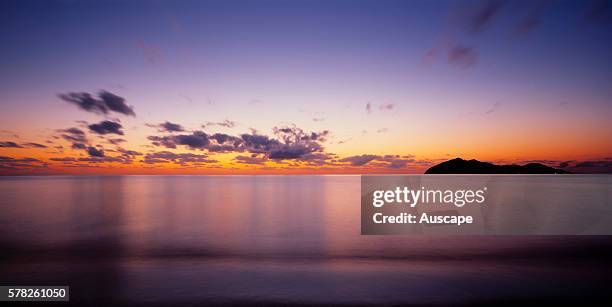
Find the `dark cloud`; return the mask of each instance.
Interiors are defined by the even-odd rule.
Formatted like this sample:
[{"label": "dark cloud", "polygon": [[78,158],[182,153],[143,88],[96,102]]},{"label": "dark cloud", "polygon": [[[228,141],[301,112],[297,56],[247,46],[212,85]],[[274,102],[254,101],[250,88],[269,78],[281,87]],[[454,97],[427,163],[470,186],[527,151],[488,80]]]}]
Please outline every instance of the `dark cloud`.
[{"label": "dark cloud", "polygon": [[120,138],[115,138],[113,139],[107,139],[107,142],[114,145],[118,145],[122,143],[127,142],[127,140]]},{"label": "dark cloud", "polygon": [[10,141],[2,141],[4,142],[0,142],[0,148],[21,148],[24,147],[14,142]]},{"label": "dark cloud", "polygon": [[487,28],[498,14],[505,2],[504,0],[486,0],[481,2],[481,3],[472,14],[470,14],[468,22],[468,31],[474,34],[480,33]]},{"label": "dark cloud", "polygon": [[77,143],[86,143],[88,142],[85,134],[86,133],[81,130],[73,127],[73,128],[64,129],[62,130],[57,130],[61,133],[61,137],[66,140],[70,142]]},{"label": "dark cloud", "polygon": [[471,47],[463,46],[455,46],[449,51],[448,56],[448,62],[452,65],[459,68],[464,69],[469,68],[477,64],[478,60],[478,54],[475,48]]},{"label": "dark cloud", "polygon": [[243,134],[239,136],[217,133],[210,135],[202,131],[195,131],[191,134],[187,134],[156,136],[149,136],[148,139],[151,140],[153,145],[169,148],[176,148],[179,146],[185,146],[191,149],[202,150],[206,150],[210,152],[247,152],[255,154],[262,154],[267,158],[275,160],[290,160],[313,161],[321,158],[321,155],[313,155],[316,153],[323,153],[322,142],[326,141],[329,131],[315,132],[308,133],[297,127],[274,127],[274,137],[257,134],[255,131],[250,134]]},{"label": "dark cloud", "polygon": [[20,170],[36,168],[47,168],[47,163],[34,158],[25,157],[23,158],[16,158],[4,156],[0,156],[0,169],[7,170]]},{"label": "dark cloud", "polygon": [[576,164],[575,167],[612,167],[612,161],[602,160],[598,160],[600,161],[583,161]]},{"label": "dark cloud", "polygon": [[612,174],[612,159],[602,159],[600,160],[581,161],[567,167],[565,169],[575,173],[587,173],[608,174]]},{"label": "dark cloud", "polygon": [[355,166],[361,166],[366,164],[380,157],[380,156],[376,155],[364,154],[362,155],[352,156],[344,158],[339,160],[341,162],[348,162],[352,165]]},{"label": "dark cloud", "polygon": [[0,144],[0,148],[22,148],[26,147],[33,148],[47,148],[47,146],[42,144],[36,143],[32,143],[32,142],[21,144],[21,145],[11,141],[1,141]]},{"label": "dark cloud", "polygon": [[104,157],[105,155],[103,150],[95,148],[96,147],[91,147],[87,147],[87,153],[92,157]]},{"label": "dark cloud", "polygon": [[173,162],[182,165],[189,163],[215,163],[219,161],[211,159],[205,154],[179,153],[181,154],[174,153],[167,151],[162,151],[145,155],[143,162],[148,164],[165,163]]},{"label": "dark cloud", "polygon": [[208,134],[202,131],[195,131],[191,134],[183,134],[167,136],[149,136],[148,139],[151,140],[153,145],[166,147],[169,148],[175,148],[179,145],[187,146],[191,149],[195,149],[202,150],[206,149],[210,142]]},{"label": "dark cloud", "polygon": [[59,97],[63,100],[73,104],[85,111],[97,114],[106,115],[110,112],[114,112],[124,114],[124,115],[135,116],[135,113],[133,107],[129,106],[125,103],[125,99],[112,93],[106,91],[102,91],[98,94],[98,98],[93,97],[91,94],[83,92],[77,93],[60,94]]},{"label": "dark cloud", "polygon": [[108,156],[101,156],[103,157],[96,156],[92,156],[91,157],[83,158],[79,158],[77,162],[97,163],[109,163],[113,162],[125,164],[129,164],[133,162],[132,161],[129,157],[123,156],[114,157]]},{"label": "dark cloud", "polygon": [[120,148],[116,150],[124,156],[131,156],[129,157],[139,156],[143,154],[141,153],[136,151],[123,149],[124,148]]},{"label": "dark cloud", "polygon": [[91,131],[101,135],[109,134],[113,134],[122,135],[124,134],[122,130],[122,125],[116,122],[106,120],[96,124],[92,124],[88,126]]},{"label": "dark cloud", "polygon": [[125,99],[119,96],[109,92],[105,91],[101,91],[99,96],[105,104],[109,110],[126,115],[135,116],[135,111],[134,113],[133,107],[129,106],[125,103]]},{"label": "dark cloud", "polygon": [[23,144],[23,146],[34,148],[47,148],[47,146],[42,144],[30,142],[28,143]]},{"label": "dark cloud", "polygon": [[88,147],[85,144],[81,143],[74,143],[70,146],[74,149],[85,149]]},{"label": "dark cloud", "polygon": [[179,124],[172,123],[168,121],[165,122],[160,124],[155,125],[151,124],[147,124],[147,126],[156,128],[161,132],[182,132],[186,130]]}]

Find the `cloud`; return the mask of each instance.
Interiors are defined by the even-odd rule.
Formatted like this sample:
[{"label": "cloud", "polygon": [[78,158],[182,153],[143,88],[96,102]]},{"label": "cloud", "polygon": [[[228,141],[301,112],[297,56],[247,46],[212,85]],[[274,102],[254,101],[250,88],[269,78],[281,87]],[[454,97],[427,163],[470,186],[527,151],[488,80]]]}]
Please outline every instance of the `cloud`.
[{"label": "cloud", "polygon": [[448,56],[448,62],[452,65],[458,68],[465,69],[469,68],[477,64],[478,60],[478,54],[475,48],[471,47],[463,46],[455,46],[449,51]]},{"label": "cloud", "polygon": [[116,150],[124,156],[128,156],[131,157],[143,155],[142,153],[136,151],[123,149],[124,148],[120,148]]},{"label": "cloud", "polygon": [[55,158],[51,158],[48,160],[59,162],[69,163],[79,161],[76,158],[72,157],[58,157],[60,158],[53,157]]},{"label": "cloud", "polygon": [[0,148],[22,148],[24,147],[14,142],[10,141],[2,141],[4,142],[0,142]]},{"label": "cloud", "polygon": [[73,143],[73,147],[75,143],[88,143],[88,141],[86,137],[85,132],[78,128],[76,128],[72,127],[72,128],[58,130],[59,133],[60,131],[60,136],[64,139],[68,141]]},{"label": "cloud", "polygon": [[474,34],[480,33],[484,30],[491,24],[493,20],[498,14],[501,8],[505,2],[504,0],[485,0],[487,1],[482,1],[481,5],[469,16],[468,25],[468,31]]},{"label": "cloud", "polygon": [[379,109],[382,111],[389,110],[393,110],[395,106],[393,103],[386,103],[388,104],[383,104],[379,106]]},{"label": "cloud", "polygon": [[178,135],[173,138],[175,143],[179,145],[184,145],[192,149],[205,149],[206,145],[211,144],[207,134],[201,131],[196,131],[189,135]]},{"label": "cloud", "polygon": [[116,122],[106,120],[96,124],[92,124],[88,126],[91,131],[101,135],[109,134],[113,134],[122,135],[124,134],[122,130],[122,125]]},{"label": "cloud", "polygon": [[127,142],[127,140],[120,138],[114,138],[112,139],[107,139],[107,142],[114,145],[118,145],[122,143]]},{"label": "cloud", "polygon": [[583,161],[577,162],[573,165],[568,165],[565,169],[571,172],[580,173],[585,173],[608,174],[612,174],[612,159],[608,158],[603,158],[605,159]]},{"label": "cloud", "polygon": [[220,122],[206,122],[206,124],[202,126],[204,128],[208,126],[219,126],[227,128],[232,128],[236,126],[237,124],[237,123],[228,119],[226,119]]},{"label": "cloud", "polygon": [[104,157],[105,155],[103,150],[95,148],[96,147],[91,147],[87,147],[87,153],[92,157]]},{"label": "cloud", "polygon": [[4,156],[0,156],[0,169],[9,170],[20,170],[36,168],[47,168],[47,163],[34,158],[24,157],[26,158],[16,158]]},{"label": "cloud", "polygon": [[383,167],[394,169],[398,169],[406,167],[409,162],[415,162],[412,155],[399,156],[401,155],[388,155],[380,156],[382,155],[362,154],[364,155],[359,155],[347,157],[337,161],[342,162],[347,162],[354,166],[363,166],[370,163],[377,162]]},{"label": "cloud", "polygon": [[85,149],[88,147],[85,144],[81,143],[73,143],[71,147],[71,148],[76,149]]},{"label": "cloud", "polygon": [[367,102],[366,107],[366,112],[367,114],[371,114],[372,110],[372,106],[371,102]]},{"label": "cloud", "polygon": [[179,124],[172,123],[168,121],[166,121],[166,122],[155,125],[151,124],[147,124],[147,126],[156,128],[161,132],[182,132],[186,130]]},{"label": "cloud", "polygon": [[375,132],[380,133],[386,133],[390,130],[387,128],[382,128],[380,129],[379,129]]},{"label": "cloud", "polygon": [[263,154],[266,158],[276,160],[291,160],[312,161],[321,159],[322,155],[313,155],[316,153],[323,153],[324,149],[321,143],[326,141],[329,131],[315,132],[306,132],[299,128],[294,126],[290,127],[276,127],[273,129],[274,135],[273,137],[258,134],[254,131],[250,134],[244,134],[237,136],[219,133],[210,135],[202,131],[195,131],[191,134],[187,134],[156,136],[149,136],[148,139],[156,146],[160,146],[168,148],[176,148],[179,146],[185,146],[190,149],[199,150],[205,150],[211,152],[247,152],[255,154]]},{"label": "cloud", "polygon": [[179,153],[181,154],[174,153],[167,151],[162,151],[145,155],[143,162],[148,164],[165,163],[173,162],[182,165],[189,163],[215,163],[219,161],[211,159],[205,154]]},{"label": "cloud", "polygon": [[23,144],[23,146],[29,147],[32,148],[47,148],[48,146],[42,144],[31,142]]},{"label": "cloud", "polygon": [[22,148],[26,147],[31,148],[47,148],[47,146],[42,144],[30,142],[21,144],[21,145],[11,141],[0,141],[0,148]]},{"label": "cloud", "polygon": [[60,94],[59,97],[63,100],[73,104],[85,111],[106,116],[110,112],[114,112],[130,116],[136,116],[133,107],[129,106],[125,103],[125,99],[112,93],[104,90],[98,93],[98,98],[93,97],[91,94],[83,92],[77,93]]},{"label": "cloud", "polygon": [[351,165],[356,166],[361,166],[366,164],[380,157],[381,156],[368,154],[364,154],[362,155],[352,156],[344,158],[339,160],[341,162],[349,162]]},{"label": "cloud", "polygon": [[259,165],[263,164],[268,160],[265,158],[263,158],[255,156],[237,156],[233,159],[240,162],[244,164]]},{"label": "cloud", "polygon": [[500,102],[496,102],[486,111],[485,112],[486,115],[490,114],[496,111],[500,108],[502,104]]},{"label": "cloud", "polygon": [[322,116],[316,117],[318,116],[315,116],[311,119],[315,122],[320,122],[325,121],[326,118]]}]

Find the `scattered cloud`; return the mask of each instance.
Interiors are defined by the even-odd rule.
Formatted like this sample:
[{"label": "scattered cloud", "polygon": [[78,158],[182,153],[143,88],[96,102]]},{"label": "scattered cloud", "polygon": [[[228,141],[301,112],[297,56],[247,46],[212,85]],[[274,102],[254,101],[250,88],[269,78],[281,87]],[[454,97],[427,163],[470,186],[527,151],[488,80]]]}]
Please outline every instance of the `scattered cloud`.
[{"label": "scattered cloud", "polygon": [[163,122],[165,123],[156,124],[158,125],[152,124],[147,124],[147,126],[151,127],[156,128],[161,132],[182,132],[186,130],[179,124],[172,123],[168,121]]},{"label": "scattered cloud", "polygon": [[362,155],[352,156],[344,158],[339,160],[341,162],[349,162],[351,165],[356,166],[361,166],[367,164],[367,163],[376,159],[381,156],[368,154],[364,154]]},{"label": "scattered cloud", "polygon": [[218,126],[228,128],[232,128],[236,126],[237,124],[236,122],[226,119],[220,122],[206,122],[206,124],[202,126],[205,128],[209,126]]},{"label": "scattered cloud", "polygon": [[122,143],[127,142],[127,140],[120,138],[114,138],[112,139],[107,139],[107,142],[114,145],[118,145]]},{"label": "scattered cloud", "polygon": [[359,155],[347,157],[339,160],[339,162],[347,162],[354,166],[364,166],[368,164],[374,163],[378,166],[394,169],[399,169],[408,167],[408,163],[415,162],[414,156],[408,155],[401,156],[399,155],[384,155],[362,154],[364,155]]},{"label": "scattered cloud", "polygon": [[20,158],[16,158],[4,156],[0,156],[0,170],[20,170],[36,168],[47,168],[47,163],[37,159],[33,158],[26,157]]},{"label": "scattered cloud", "polygon": [[234,160],[238,161],[240,163],[247,164],[251,164],[260,165],[264,164],[267,160],[266,158],[255,156],[239,156],[241,155],[234,157]]},{"label": "scattered cloud", "polygon": [[114,112],[130,116],[136,116],[132,106],[128,106],[125,102],[125,99],[107,91],[102,90],[98,94],[98,98],[96,98],[92,95],[86,92],[61,94],[58,96],[63,100],[73,104],[82,110],[96,114],[107,115],[111,112]]},{"label": "scattered cloud", "polygon": [[24,147],[14,142],[10,141],[4,141],[0,142],[0,148],[21,148]]},{"label": "scattered cloud", "polygon": [[122,129],[122,125],[116,122],[106,120],[96,124],[92,124],[88,126],[90,130],[91,131],[101,135],[111,134],[124,135],[123,131],[120,129]]},{"label": "scattered cloud", "polygon": [[492,113],[498,110],[502,105],[500,102],[495,102],[489,109],[485,111],[486,116],[487,115]]},{"label": "scattered cloud", "polygon": [[371,102],[367,102],[366,106],[366,110],[367,114],[371,114],[372,110],[372,106]]},{"label": "scattered cloud", "polygon": [[102,149],[98,149],[90,146],[91,147],[87,147],[87,153],[92,157],[104,157],[105,155],[103,150]]},{"label": "scattered cloud", "polygon": [[57,130],[60,132],[60,136],[64,139],[70,142],[77,143],[88,143],[88,141],[86,137],[85,132],[78,128],[73,127],[71,128],[61,130]]},{"label": "scattered cloud", "polygon": [[386,104],[382,104],[379,106],[379,110],[383,111],[388,110],[393,110],[395,106],[393,103],[388,103]]},{"label": "scattered cloud", "polygon": [[144,156],[143,162],[148,164],[165,163],[176,163],[182,165],[189,163],[215,163],[219,161],[211,159],[205,154],[181,153],[174,153],[167,151],[162,151],[160,152],[150,153]]},{"label": "scattered cloud", "polygon": [[469,47],[460,45],[454,47],[449,51],[448,56],[448,62],[452,65],[458,68],[465,69],[472,67],[477,64],[478,60],[478,53],[474,47]]},{"label": "scattered cloud", "polygon": [[469,17],[467,26],[470,33],[475,34],[479,33],[483,31],[490,26],[495,17],[498,15],[500,10],[506,1],[504,0],[486,0],[481,2],[481,3],[476,9]]}]

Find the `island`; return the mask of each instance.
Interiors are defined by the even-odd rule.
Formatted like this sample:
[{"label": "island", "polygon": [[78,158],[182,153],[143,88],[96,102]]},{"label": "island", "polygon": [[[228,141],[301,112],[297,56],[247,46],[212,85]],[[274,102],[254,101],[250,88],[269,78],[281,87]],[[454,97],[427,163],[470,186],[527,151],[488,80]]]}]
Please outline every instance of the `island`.
[{"label": "island", "polygon": [[457,158],[437,164],[431,167],[424,174],[569,174],[569,172],[544,165],[540,163],[530,163],[523,165],[496,165],[491,163],[478,161],[474,159],[470,160],[465,160],[461,158]]}]

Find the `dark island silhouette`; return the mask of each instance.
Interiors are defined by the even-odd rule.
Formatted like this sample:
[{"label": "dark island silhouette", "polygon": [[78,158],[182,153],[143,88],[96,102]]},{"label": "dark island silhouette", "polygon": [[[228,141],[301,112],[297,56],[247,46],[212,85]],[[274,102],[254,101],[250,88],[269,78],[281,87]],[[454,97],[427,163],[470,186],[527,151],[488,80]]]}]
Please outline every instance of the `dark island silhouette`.
[{"label": "dark island silhouette", "polygon": [[491,163],[478,161],[474,159],[470,160],[465,160],[460,158],[456,158],[438,164],[431,167],[424,174],[568,174],[569,172],[559,169],[554,168],[538,163],[530,163],[523,165],[496,165]]}]

